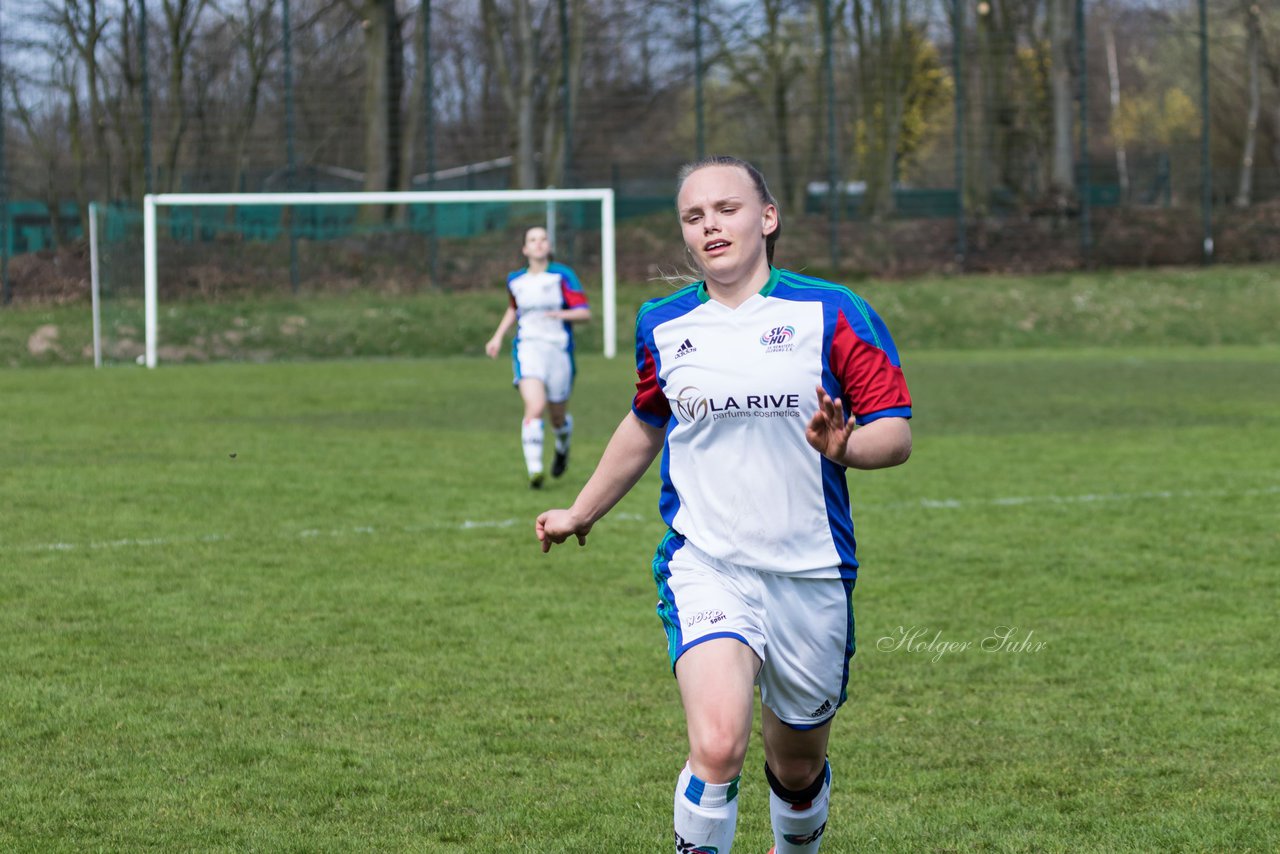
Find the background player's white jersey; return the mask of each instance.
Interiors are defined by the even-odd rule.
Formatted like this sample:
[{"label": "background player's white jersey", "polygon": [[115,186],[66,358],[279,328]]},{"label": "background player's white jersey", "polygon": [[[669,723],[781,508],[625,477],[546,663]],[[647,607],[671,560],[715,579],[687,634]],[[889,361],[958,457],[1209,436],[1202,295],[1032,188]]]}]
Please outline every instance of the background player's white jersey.
[{"label": "background player's white jersey", "polygon": [[518,324],[515,341],[536,341],[566,350],[572,350],[573,336],[571,325],[563,320],[548,316],[547,312],[565,309],[585,307],[589,304],[576,276],[571,269],[561,264],[551,263],[546,271],[539,273],[529,272],[527,268],[509,274],[507,283],[511,305],[516,308]]},{"label": "background player's white jersey", "polygon": [[911,417],[910,402],[895,348],[885,326],[865,302],[844,287],[775,269],[767,286],[735,309],[709,299],[702,283],[642,306],[637,321],[637,393],[632,409],[644,422],[667,430],[662,466],[661,513],[672,529],[715,558],[750,567],[798,575],[853,576],[857,565],[844,469],[822,456],[805,441],[805,428],[817,409],[816,386],[820,384],[861,424],[886,416]]}]

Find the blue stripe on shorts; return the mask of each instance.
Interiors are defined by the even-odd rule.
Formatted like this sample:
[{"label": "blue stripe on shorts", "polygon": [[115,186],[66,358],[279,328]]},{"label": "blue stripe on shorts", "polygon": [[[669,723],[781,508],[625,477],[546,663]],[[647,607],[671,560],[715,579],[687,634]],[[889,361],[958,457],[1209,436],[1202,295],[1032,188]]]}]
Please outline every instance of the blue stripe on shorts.
[{"label": "blue stripe on shorts", "polygon": [[672,663],[673,671],[677,654],[682,644],[682,629],[673,593],[669,584],[671,574],[670,562],[675,553],[684,545],[684,537],[669,530],[656,549],[652,563],[653,574],[659,598],[656,611],[663,624],[667,636],[669,657]]}]

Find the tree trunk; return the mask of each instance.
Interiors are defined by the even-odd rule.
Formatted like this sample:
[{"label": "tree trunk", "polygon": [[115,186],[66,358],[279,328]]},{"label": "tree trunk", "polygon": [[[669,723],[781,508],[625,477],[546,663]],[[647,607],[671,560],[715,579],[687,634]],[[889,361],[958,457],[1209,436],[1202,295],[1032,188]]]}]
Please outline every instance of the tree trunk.
[{"label": "tree trunk", "polygon": [[[1274,89],[1280,90],[1280,58],[1274,57],[1269,50],[1265,32],[1260,30],[1258,35],[1262,66],[1266,69],[1269,81]],[[1280,170],[1280,98],[1275,98],[1273,104],[1270,115],[1271,121],[1271,147],[1272,161],[1278,173]]]},{"label": "tree trunk", "polygon": [[1024,132],[1020,125],[1024,120],[1017,89],[1020,74],[1018,48],[1020,41],[1019,22],[1031,17],[1021,10],[1020,0],[978,4],[975,26],[977,66],[966,90],[975,94],[970,100],[972,134],[979,155],[971,159],[968,201],[976,214],[981,215],[989,209],[993,193],[998,187],[1009,190],[1020,199],[1032,192],[1040,192],[1039,180],[1029,175],[1025,162],[1041,151],[1035,143],[1029,151],[1025,139],[1033,136]]},{"label": "tree trunk", "polygon": [[504,29],[495,0],[481,0],[482,14],[490,56],[498,71],[500,90],[515,132],[515,182],[518,189],[537,188],[537,171],[535,143],[536,86],[538,71],[537,40],[529,0],[513,0],[511,6],[513,19],[510,23],[511,54],[508,58]]},{"label": "tree trunk", "polygon": [[798,194],[793,169],[790,135],[789,91],[790,84],[780,63],[776,63],[772,83],[772,94],[774,123],[778,148],[779,172],[779,198],[783,199],[787,205],[792,206],[797,203]]},{"label": "tree trunk", "polygon": [[569,60],[568,103],[563,103],[563,64],[558,50],[555,59],[555,68],[548,82],[545,92],[543,116],[543,167],[546,183],[564,187],[569,186],[569,176],[564,175],[565,153],[564,148],[570,142],[565,139],[565,110],[571,111],[575,114],[569,118],[572,123],[577,112],[582,76],[581,70],[585,27],[585,13],[583,0],[570,0],[568,9],[569,23]]},{"label": "tree trunk", "polygon": [[1074,187],[1072,131],[1073,127],[1073,99],[1071,49],[1074,40],[1072,33],[1072,0],[1049,0],[1050,72],[1050,87],[1052,126],[1052,145],[1051,190],[1061,204]]},{"label": "tree trunk", "polygon": [[[411,190],[414,166],[418,151],[418,137],[423,132],[425,120],[426,76],[426,52],[423,42],[424,12],[427,0],[421,0],[413,44],[414,65],[416,72],[409,89],[401,140],[397,190]],[[397,222],[405,221],[406,209],[401,205],[396,213]]]},{"label": "tree trunk", "polygon": [[98,46],[107,22],[99,18],[97,0],[89,0],[89,25],[88,32],[91,36],[85,45],[86,79],[89,100],[91,131],[96,150],[96,158],[101,167],[103,176],[100,193],[110,200],[114,192],[113,160],[107,138],[106,111],[101,97],[100,66],[98,59]]},{"label": "tree trunk", "polygon": [[516,175],[517,187],[521,189],[535,189],[538,183],[535,144],[535,85],[538,69],[536,43],[529,6],[526,0],[516,0],[516,57],[517,65],[514,88],[516,139]]},{"label": "tree trunk", "polygon": [[1112,118],[1111,129],[1116,160],[1118,179],[1122,203],[1127,204],[1130,198],[1130,180],[1128,171],[1126,141],[1115,120],[1120,111],[1121,93],[1115,37],[1113,22],[1108,12],[1104,21],[1104,37],[1108,68],[1110,113]]},{"label": "tree trunk", "polygon": [[999,90],[1002,66],[993,49],[996,42],[991,14],[988,6],[988,12],[977,14],[975,30],[976,38],[975,50],[978,60],[966,90],[977,96],[970,99],[970,112],[976,114],[976,123],[970,122],[972,140],[975,136],[979,155],[968,159],[974,164],[970,168],[970,178],[965,179],[970,191],[965,203],[979,217],[986,213],[992,194],[992,173],[991,164],[994,153],[994,111],[992,106]]},{"label": "tree trunk", "polygon": [[[390,42],[389,32],[394,23],[394,0],[365,0],[360,9],[364,38],[365,95],[363,112],[364,120],[364,175],[363,190],[368,191],[383,191],[389,189],[391,170],[387,157],[390,135],[390,89],[387,71]],[[367,213],[363,218],[365,222],[382,218],[369,206],[361,206]]]},{"label": "tree trunk", "polygon": [[68,119],[72,161],[75,165],[74,172],[74,195],[79,219],[83,226],[83,233],[87,240],[88,233],[88,221],[87,158],[85,148],[79,95],[74,74],[66,83],[64,93],[68,100]]},{"label": "tree trunk", "polygon": [[1261,104],[1260,85],[1260,24],[1258,7],[1253,5],[1251,0],[1245,0],[1244,8],[1247,38],[1246,46],[1247,84],[1249,96],[1244,144],[1241,159],[1239,183],[1234,203],[1237,208],[1246,208],[1250,205],[1258,122]]},{"label": "tree trunk", "polygon": [[866,58],[859,64],[866,146],[863,176],[866,182],[863,213],[871,219],[880,220],[892,215],[894,208],[893,188],[896,175],[905,103],[910,77],[909,63],[912,52],[910,25],[906,3],[901,0],[872,0],[870,15],[864,19],[864,10],[859,2],[855,8],[855,26],[860,57]]},{"label": "tree trunk", "polygon": [[404,84],[404,47],[401,23],[396,10],[396,0],[385,0],[388,9],[387,54],[386,76],[387,80],[387,136],[385,156],[388,171],[385,188],[394,189],[400,185],[400,154],[402,147],[403,125],[402,117]]}]

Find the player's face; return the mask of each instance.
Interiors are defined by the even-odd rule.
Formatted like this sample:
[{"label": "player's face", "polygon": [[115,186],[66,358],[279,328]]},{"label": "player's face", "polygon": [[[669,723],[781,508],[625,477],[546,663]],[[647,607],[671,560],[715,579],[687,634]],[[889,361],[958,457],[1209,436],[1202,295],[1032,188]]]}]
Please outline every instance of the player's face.
[{"label": "player's face", "polygon": [[684,240],[692,256],[708,280],[719,284],[734,285],[767,269],[765,238],[778,226],[777,208],[761,203],[754,184],[746,171],[736,166],[715,165],[702,168],[689,175],[680,189],[677,203]]},{"label": "player's face", "polygon": [[529,261],[546,261],[550,256],[551,251],[549,237],[547,230],[543,228],[531,228],[526,233],[522,252]]}]

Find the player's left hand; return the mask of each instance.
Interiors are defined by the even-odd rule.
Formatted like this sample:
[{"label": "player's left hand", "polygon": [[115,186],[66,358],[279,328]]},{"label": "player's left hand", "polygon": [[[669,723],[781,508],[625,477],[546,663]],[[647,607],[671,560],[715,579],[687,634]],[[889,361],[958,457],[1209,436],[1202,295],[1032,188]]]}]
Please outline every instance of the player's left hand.
[{"label": "player's left hand", "polygon": [[845,461],[847,443],[855,425],[853,421],[846,421],[842,404],[839,398],[832,399],[820,384],[817,388],[818,408],[806,428],[806,439],[812,447],[837,464],[848,465]]}]

